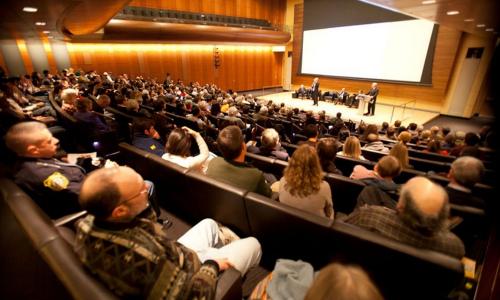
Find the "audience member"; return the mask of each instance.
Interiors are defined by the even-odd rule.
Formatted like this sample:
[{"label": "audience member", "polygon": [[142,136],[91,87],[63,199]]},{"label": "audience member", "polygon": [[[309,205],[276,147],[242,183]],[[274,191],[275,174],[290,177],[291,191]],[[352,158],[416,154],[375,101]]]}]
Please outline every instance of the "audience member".
[{"label": "audience member", "polygon": [[338,142],[333,138],[323,138],[318,141],[317,147],[317,153],[319,157],[321,166],[323,171],[328,173],[332,173],[342,175],[342,172],[337,168],[335,164],[335,160],[338,150]]},{"label": "audience member", "polygon": [[262,155],[268,157],[273,157],[284,161],[288,160],[289,156],[285,149],[281,147],[279,135],[277,131],[273,128],[267,128],[262,132],[261,137],[261,143],[260,147],[252,146],[248,146],[248,152],[257,154]]},{"label": "audience member", "polygon": [[353,179],[358,179],[365,183],[368,187],[364,188],[357,198],[357,208],[366,205],[381,205],[391,208],[395,208],[395,203],[390,197],[389,193],[398,193],[400,186],[392,180],[401,173],[401,167],[398,160],[395,157],[388,155],[381,158],[374,167],[373,171],[369,170],[363,166],[359,165],[355,166],[351,175],[349,176]]},{"label": "audience member", "polygon": [[234,185],[238,187],[270,197],[272,193],[270,188],[265,179],[263,172],[255,168],[249,166],[245,163],[246,145],[241,130],[236,126],[232,125],[221,130],[217,139],[217,146],[222,156],[212,159],[208,166],[207,172],[207,176]]},{"label": "audience member", "polygon": [[381,234],[387,237],[419,248],[432,250],[444,253],[460,259],[464,256],[465,252],[464,244],[457,236],[449,231],[446,226],[449,213],[448,196],[443,188],[424,177],[413,177],[403,187],[395,210],[380,206],[372,206],[362,207],[351,214],[344,221]]},{"label": "audience member", "polygon": [[318,137],[319,135],[318,126],[315,124],[309,124],[307,125],[306,125],[303,132],[305,136],[308,139],[305,141],[301,141],[297,144],[299,145],[306,144],[315,148],[318,141]]},{"label": "audience member", "polygon": [[145,118],[139,118],[134,121],[133,126],[133,133],[132,144],[136,147],[143,150],[156,155],[161,156],[164,154],[164,147],[160,140],[160,135],[155,129],[153,120]]},{"label": "audience member", "polygon": [[89,212],[88,216],[78,221],[75,250],[83,263],[120,297],[136,297],[154,299],[166,297],[173,299],[214,299],[218,273],[234,266],[243,276],[251,266],[258,265],[261,255],[260,243],[253,237],[239,239],[234,233],[230,234],[232,241],[226,241],[221,232],[221,228],[212,219],[205,219],[193,227],[176,241],[169,240],[159,223],[156,222],[156,216],[148,211],[147,186],[141,176],[127,166],[97,170],[90,174],[83,184],[80,197],[80,205]]},{"label": "audience member", "polygon": [[11,127],[5,136],[6,146],[18,155],[18,167],[15,173],[14,178],[15,182],[29,194],[51,218],[58,218],[68,214],[77,212],[81,210],[78,204],[78,197],[82,183],[85,177],[85,170],[77,165],[65,163],[53,157],[57,152],[59,140],[55,138],[43,123],[35,122],[22,122]]},{"label": "audience member", "polygon": [[322,216],[333,219],[333,206],[330,186],[326,181],[322,180],[323,174],[317,153],[313,147],[306,145],[301,145],[293,154],[289,162],[279,183],[279,201],[297,208]]},{"label": "audience member", "polygon": [[346,140],[343,146],[343,150],[339,152],[338,153],[337,155],[356,159],[361,160],[366,160],[361,154],[361,146],[358,138],[354,136],[349,136]]},{"label": "audience member", "polygon": [[[209,152],[208,147],[201,134],[187,127],[175,128],[170,134],[167,141],[165,149],[165,154],[161,157],[166,160],[186,168],[197,170],[205,173],[208,165],[207,159],[209,158]],[[195,156],[191,156],[191,148],[192,138],[194,138],[199,148],[199,154]]]},{"label": "audience member", "polygon": [[468,132],[465,136],[464,140],[464,144],[465,144],[460,153],[459,156],[471,156],[473,157],[480,158],[480,149],[479,151],[480,136],[477,134],[472,132]]},{"label": "audience member", "polygon": [[99,116],[92,111],[92,101],[86,97],[75,102],[76,113],[74,111],[73,115],[76,119],[84,124],[84,125],[89,126],[89,130],[101,133],[108,132],[112,129],[104,122],[102,120]]},{"label": "audience member", "polygon": [[480,182],[484,172],[484,165],[480,160],[474,157],[466,156],[457,158],[452,164],[448,176],[450,182],[446,188],[450,203],[461,205],[477,207],[478,208],[484,208],[484,201],[475,195],[472,191],[475,184]]},{"label": "audience member", "polygon": [[389,148],[385,147],[382,141],[380,141],[378,134],[374,133],[370,133],[369,135],[368,133],[366,140],[367,144],[362,148],[368,150],[383,152],[384,153],[389,153]]},{"label": "audience member", "polygon": [[409,158],[408,149],[405,145],[404,143],[400,142],[394,145],[391,149],[389,153],[389,155],[393,156],[398,160],[400,164],[402,169],[412,169],[413,167],[409,162]]},{"label": "audience member", "polygon": [[344,265],[337,263],[333,263],[321,269],[315,277],[313,282],[303,300],[321,300],[325,299],[346,300],[383,300],[383,297],[378,289],[364,270],[358,266],[350,265]]}]

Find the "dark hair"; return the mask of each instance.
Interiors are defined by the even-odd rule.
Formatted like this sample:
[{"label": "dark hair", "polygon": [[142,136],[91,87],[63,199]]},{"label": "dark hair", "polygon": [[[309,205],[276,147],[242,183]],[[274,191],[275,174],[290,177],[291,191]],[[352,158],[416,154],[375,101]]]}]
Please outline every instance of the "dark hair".
[{"label": "dark hair", "polygon": [[191,110],[192,115],[195,116],[199,116],[200,114],[200,110],[198,106],[193,106]]},{"label": "dark hair", "polygon": [[75,108],[80,112],[84,112],[92,110],[92,102],[91,100],[87,98],[83,98],[75,101]]},{"label": "dark hair", "polygon": [[341,118],[342,114],[341,112],[337,112],[336,116],[337,118]]},{"label": "dark hair", "polygon": [[337,141],[333,138],[324,138],[320,139],[317,145],[317,154],[318,154],[323,171],[328,172],[327,166],[335,160],[337,152],[338,152],[338,146]]},{"label": "dark hair", "polygon": [[472,132],[469,132],[465,135],[464,142],[467,146],[475,146],[480,142],[480,138],[477,134]]},{"label": "dark hair", "polygon": [[154,126],[154,121],[150,119],[146,118],[137,118],[139,119],[135,119],[133,123],[133,129],[134,133],[144,133],[145,129],[149,131],[152,126]]},{"label": "dark hair", "polygon": [[368,140],[368,136],[371,134],[377,134],[378,136],[378,129],[377,125],[373,124],[368,124],[363,133],[363,135],[360,139],[361,141],[365,141],[372,142]]},{"label": "dark hair", "polygon": [[166,144],[165,151],[170,154],[185,157],[190,156],[190,152],[191,144],[192,143],[190,134],[185,130],[180,128],[176,128],[169,134],[168,140]]},{"label": "dark hair", "polygon": [[105,219],[109,217],[115,208],[119,203],[121,196],[119,189],[116,183],[111,181],[108,177],[107,179],[103,177],[101,180],[102,184],[101,186],[104,187],[101,191],[92,193],[87,197],[83,198],[81,195],[79,200],[80,206],[90,214],[94,215],[98,219]]},{"label": "dark hair", "polygon": [[238,157],[241,153],[243,149],[244,138],[241,131],[239,127],[234,125],[226,126],[222,131],[221,130],[217,139],[217,145],[219,150],[224,158],[228,160],[233,160]]},{"label": "dark hair", "polygon": [[308,138],[312,138],[318,136],[318,129],[316,124],[309,124],[305,126],[304,131],[303,131],[305,136]]},{"label": "dark hair", "polygon": [[412,123],[409,124],[408,129],[414,131],[416,130],[418,126],[417,124],[412,122]]}]

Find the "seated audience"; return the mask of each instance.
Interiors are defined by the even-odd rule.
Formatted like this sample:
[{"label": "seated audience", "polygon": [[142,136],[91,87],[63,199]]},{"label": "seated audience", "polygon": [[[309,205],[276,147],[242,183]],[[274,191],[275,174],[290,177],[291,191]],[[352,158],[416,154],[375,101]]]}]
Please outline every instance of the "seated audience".
[{"label": "seated audience", "polygon": [[484,165],[479,159],[468,156],[458,157],[452,164],[448,176],[450,182],[446,188],[450,203],[461,205],[477,207],[478,208],[484,208],[484,201],[473,194],[472,189],[476,183],[479,183],[484,172]]},{"label": "seated audience", "polygon": [[479,148],[480,136],[477,134],[473,132],[469,132],[465,135],[464,142],[464,146],[461,150],[459,156],[470,156],[478,158],[480,158],[480,152]]},{"label": "seated audience", "polygon": [[400,142],[394,145],[391,149],[389,153],[389,155],[393,156],[394,157],[398,160],[400,164],[402,169],[412,169],[413,167],[409,162],[409,158],[408,149],[405,145],[404,143]]},{"label": "seated audience", "polygon": [[78,94],[78,90],[69,88],[62,90],[61,95],[61,97],[60,95],[62,101],[61,108],[66,112],[70,114],[72,114],[76,111],[75,104],[76,99],[77,101]]},{"label": "seated audience", "polygon": [[[186,168],[198,170],[199,171],[206,172],[206,162],[210,154],[206,143],[200,133],[193,130],[187,127],[175,128],[170,134],[167,141],[165,149],[165,153],[162,158],[176,164]],[[199,154],[196,156],[191,156],[191,148],[192,138],[194,138],[199,148]]]},{"label": "seated audience", "polygon": [[301,145],[293,154],[289,162],[279,183],[279,201],[294,207],[322,216],[332,219],[334,218],[332,198],[330,187],[326,181],[322,180],[323,174],[317,153],[313,147],[306,145]]},{"label": "seated audience", "polygon": [[384,138],[388,140],[392,140],[396,141],[397,139],[396,134],[396,130],[393,126],[389,126],[387,130],[386,131]]},{"label": "seated audience", "polygon": [[315,148],[318,141],[319,132],[316,124],[310,124],[306,125],[303,131],[303,133],[307,139],[306,141],[302,141],[298,142],[298,145],[306,144]]},{"label": "seated audience", "polygon": [[423,152],[434,153],[442,155],[448,155],[448,151],[444,150],[441,149],[441,143],[439,140],[435,139],[431,140],[427,143],[427,148],[421,151]]},{"label": "seated audience", "polygon": [[261,135],[261,143],[260,147],[252,146],[248,146],[247,152],[262,155],[267,157],[271,157],[286,161],[288,160],[289,156],[285,149],[281,147],[279,135],[277,131],[273,128],[268,128],[263,131]]},{"label": "seated audience", "polygon": [[78,197],[82,183],[85,177],[85,170],[77,165],[65,163],[53,157],[57,152],[59,140],[55,138],[43,123],[35,122],[22,122],[11,127],[5,136],[6,146],[18,155],[18,167],[14,175],[14,181],[30,195],[51,218],[58,218],[68,214],[80,211],[81,209],[78,203]]},{"label": "seated audience", "polygon": [[403,131],[398,135],[397,140],[403,144],[404,145],[405,145],[410,142],[412,138],[412,134],[408,131]]},{"label": "seated audience", "polygon": [[434,250],[461,259],[465,253],[464,243],[446,227],[449,213],[448,196],[442,187],[423,177],[413,177],[403,187],[395,210],[380,206],[367,206],[355,211],[344,220],[347,223],[353,224],[381,234],[387,237],[418,248]]},{"label": "seated audience", "polygon": [[357,202],[357,207],[360,207],[366,204],[369,205],[379,205],[386,206],[390,208],[395,208],[395,203],[391,198],[388,193],[398,193],[400,186],[392,180],[401,173],[401,167],[398,160],[392,156],[388,155],[381,158],[374,167],[373,171],[369,170],[363,166],[359,165],[355,166],[351,175],[349,176],[353,179],[358,179],[365,183],[368,187],[364,188],[358,197]]},{"label": "seated audience", "polygon": [[337,153],[338,156],[343,156],[360,160],[366,160],[361,154],[361,146],[358,138],[354,136],[349,136],[346,140],[343,146],[343,150]]},{"label": "seated audience", "polygon": [[139,118],[134,121],[133,126],[133,133],[132,144],[136,147],[156,155],[161,156],[164,154],[164,147],[160,140],[160,135],[155,129],[153,120],[144,118]]},{"label": "seated audience", "polygon": [[319,300],[324,299],[347,300],[383,300],[383,297],[378,289],[364,270],[358,266],[350,265],[344,265],[337,263],[333,263],[321,269],[315,277],[313,282],[303,300]]},{"label": "seated audience", "polygon": [[246,128],[246,126],[244,122],[238,117],[238,109],[234,106],[233,106],[228,109],[228,115],[224,117],[224,124],[226,125],[221,127],[225,127],[229,125],[236,125],[242,130]]},{"label": "seated audience", "polygon": [[99,116],[92,111],[92,101],[87,98],[83,98],[75,102],[76,113],[74,111],[73,116],[79,121],[86,125],[90,126],[90,130],[93,130],[100,133],[108,132],[112,129],[104,122],[102,120]]},{"label": "seated audience", "polygon": [[317,147],[317,153],[319,157],[321,166],[323,171],[328,173],[332,173],[342,175],[342,172],[337,168],[335,164],[335,160],[338,150],[338,142],[333,138],[323,138],[318,141]]},{"label": "seated audience", "polygon": [[318,272],[315,273],[312,265],[301,260],[295,261],[287,259],[278,259],[272,272],[262,280],[259,283],[254,289],[249,299],[287,299],[291,300],[295,299],[316,300],[330,299],[341,300],[382,300],[383,298],[377,288],[366,273],[360,267],[353,265],[345,265],[338,263],[332,263],[324,267]]},{"label": "seated audience", "polygon": [[92,273],[96,274],[118,297],[153,299],[214,299],[218,273],[233,267],[244,275],[249,268],[258,264],[261,256],[260,243],[253,237],[240,239],[233,233],[227,234],[231,239],[225,238],[216,222],[210,219],[205,219],[193,227],[176,241],[169,240],[161,225],[156,222],[156,217],[148,208],[147,185],[139,174],[126,166],[107,169],[102,169],[92,172],[83,184],[79,201],[82,207],[90,214],[77,222],[77,235],[75,249],[80,259]]},{"label": "seated audience", "polygon": [[368,150],[377,151],[385,153],[389,153],[389,148],[385,147],[382,141],[380,141],[378,134],[374,133],[369,133],[366,138],[367,144],[365,144],[362,148]]},{"label": "seated audience", "polygon": [[207,125],[207,124],[201,117],[201,111],[198,106],[194,106],[191,110],[191,114],[187,114],[186,118],[195,122],[196,122],[197,125],[199,130],[204,130]]},{"label": "seated audience", "polygon": [[246,145],[241,131],[239,127],[232,125],[221,130],[217,139],[217,146],[223,157],[217,157],[211,160],[208,166],[207,172],[207,176],[236,186],[265,196],[270,197],[272,192],[264,177],[263,172],[255,168],[249,166],[245,163]]}]

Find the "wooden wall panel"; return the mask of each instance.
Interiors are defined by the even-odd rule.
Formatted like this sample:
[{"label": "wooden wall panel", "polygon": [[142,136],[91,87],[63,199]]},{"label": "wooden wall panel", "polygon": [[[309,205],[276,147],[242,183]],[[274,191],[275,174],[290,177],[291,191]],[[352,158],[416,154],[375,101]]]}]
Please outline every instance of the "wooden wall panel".
[{"label": "wooden wall panel", "polygon": [[286,0],[192,0],[188,1],[182,0],[167,1],[157,0],[134,0],[129,3],[130,6],[135,6],[157,8],[183,11],[198,12],[202,12],[212,14],[216,14],[241,17],[263,19],[268,20],[274,24],[283,24],[286,7]]},{"label": "wooden wall panel", "polygon": [[220,68],[215,69],[213,63],[213,46],[207,45],[184,45],[122,44],[68,44],[68,50],[70,55],[72,67],[76,69],[105,71],[115,74],[126,73],[130,76],[143,76],[163,81],[169,72],[173,80],[181,79],[186,83],[197,81],[203,84],[214,82],[223,89],[244,90],[260,89],[265,86],[281,86],[282,54],[273,53],[271,46],[219,46],[221,62]]},{"label": "wooden wall panel", "polygon": [[[428,102],[439,103],[443,103],[447,93],[449,82],[451,78],[456,55],[459,48],[462,33],[460,31],[441,26],[439,28],[434,58],[432,74],[432,86],[420,86],[407,84],[385,83],[381,82],[379,85],[382,96],[395,97],[407,100],[422,100]],[[293,55],[292,76],[292,84],[297,85],[303,84],[307,86],[311,85],[314,76],[306,76],[299,75],[300,69],[299,63],[301,58],[302,46],[303,10],[303,4],[295,4],[294,27]],[[360,80],[350,80],[321,77],[320,81],[322,90],[337,90],[343,87],[350,91],[369,90],[371,82]]]}]

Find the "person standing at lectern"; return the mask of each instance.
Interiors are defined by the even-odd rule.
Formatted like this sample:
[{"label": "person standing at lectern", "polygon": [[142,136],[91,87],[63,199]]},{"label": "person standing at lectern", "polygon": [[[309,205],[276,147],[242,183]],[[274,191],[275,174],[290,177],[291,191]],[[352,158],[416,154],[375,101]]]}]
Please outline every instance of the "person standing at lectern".
[{"label": "person standing at lectern", "polygon": [[368,104],[368,112],[363,115],[369,115],[373,116],[375,111],[375,107],[377,98],[379,92],[378,85],[375,81],[373,84],[372,82],[371,88],[367,94],[369,96],[371,96],[371,98]]},{"label": "person standing at lectern", "polygon": [[314,102],[313,105],[319,106],[318,102],[319,96],[319,78],[314,78],[311,88],[311,92],[312,98]]}]

